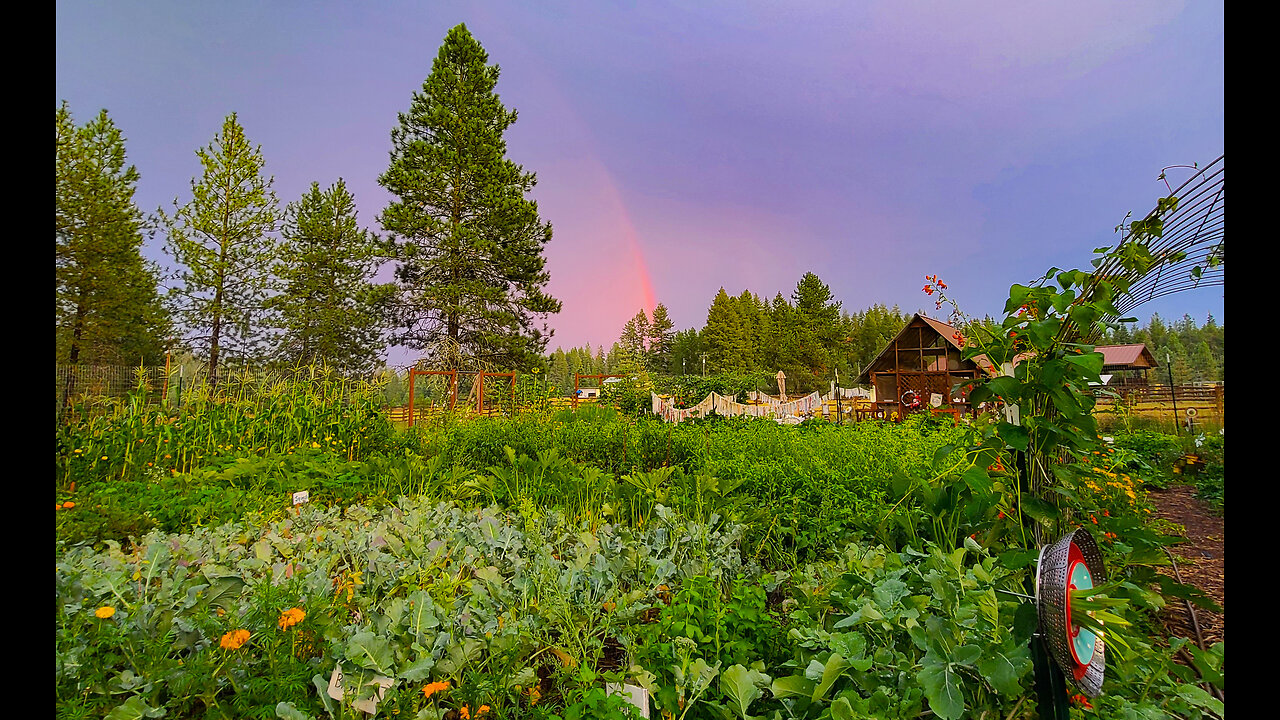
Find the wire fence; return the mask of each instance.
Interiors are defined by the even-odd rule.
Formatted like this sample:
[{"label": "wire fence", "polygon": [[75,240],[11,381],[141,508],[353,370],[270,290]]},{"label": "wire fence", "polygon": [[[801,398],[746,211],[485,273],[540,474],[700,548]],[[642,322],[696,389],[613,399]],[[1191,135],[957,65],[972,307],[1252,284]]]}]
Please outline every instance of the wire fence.
[{"label": "wire fence", "polygon": [[[55,365],[55,408],[60,409],[72,406],[106,406],[140,396],[149,404],[181,405],[196,393],[207,393],[207,369],[200,362],[164,366],[117,366]],[[247,384],[261,384],[307,372],[319,379],[334,380],[342,377],[321,368],[302,368],[291,370],[275,370],[226,368],[220,371],[220,388],[225,392],[232,392]],[[390,407],[405,405],[408,397],[408,369],[389,368],[375,375],[345,379],[361,383],[378,382],[386,405]]]}]

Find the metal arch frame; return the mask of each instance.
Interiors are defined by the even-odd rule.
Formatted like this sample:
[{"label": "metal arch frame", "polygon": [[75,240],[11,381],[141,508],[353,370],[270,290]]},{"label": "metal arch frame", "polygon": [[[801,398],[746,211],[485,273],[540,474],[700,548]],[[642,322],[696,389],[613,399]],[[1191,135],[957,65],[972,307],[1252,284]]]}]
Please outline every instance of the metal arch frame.
[{"label": "metal arch frame", "polygon": [[[1163,231],[1160,237],[1142,240],[1127,232],[1119,247],[1135,242],[1146,242],[1148,250],[1157,258],[1172,258],[1167,261],[1160,260],[1141,276],[1134,278],[1128,292],[1116,299],[1116,308],[1122,315],[1151,300],[1187,290],[1225,285],[1225,153],[1201,169],[1170,193],[1179,200],[1176,208],[1163,214],[1156,207],[1144,217],[1145,221],[1160,217],[1163,221]],[[1092,282],[1082,290],[1082,295],[1092,294],[1102,279],[1127,274],[1118,258],[1110,258],[1097,267]],[[1085,334],[1095,336],[1101,328],[1100,323]],[[1192,268],[1201,268],[1201,274],[1198,278],[1192,275]],[[1211,265],[1210,261],[1216,258],[1219,262]]]}]

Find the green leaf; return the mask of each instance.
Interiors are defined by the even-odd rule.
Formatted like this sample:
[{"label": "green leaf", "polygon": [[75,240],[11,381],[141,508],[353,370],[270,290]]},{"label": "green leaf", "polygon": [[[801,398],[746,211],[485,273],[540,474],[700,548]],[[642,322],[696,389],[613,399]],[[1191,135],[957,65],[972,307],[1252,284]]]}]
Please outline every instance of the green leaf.
[{"label": "green leaf", "polygon": [[835,720],[859,720],[851,703],[847,697],[838,697],[830,706],[831,717]]},{"label": "green leaf", "polygon": [[326,711],[331,718],[337,715],[337,707],[333,700],[328,694],[329,681],[324,678],[322,674],[316,673],[312,678],[312,684],[316,688],[317,694],[321,701]]},{"label": "green leaf", "polygon": [[812,695],[816,682],[802,675],[793,675],[775,678],[770,688],[774,697],[780,699],[799,696],[807,697]]},{"label": "green leaf", "polygon": [[990,495],[992,488],[992,481],[988,473],[982,468],[976,466],[970,468],[963,473],[962,478],[968,487],[976,494],[983,497]]},{"label": "green leaf", "polygon": [[879,607],[887,610],[910,593],[909,588],[905,582],[895,578],[891,578],[883,581],[874,588],[872,595]]},{"label": "green leaf", "polygon": [[399,672],[399,677],[411,683],[420,682],[430,677],[430,673],[435,665],[435,659],[429,655],[427,655],[406,666]]},{"label": "green leaf", "polygon": [[388,676],[394,675],[393,669],[394,663],[394,653],[387,639],[369,632],[361,632],[353,636],[348,642],[344,657],[358,666]]},{"label": "green leaf", "polygon": [[142,718],[152,718],[163,717],[165,711],[161,708],[151,708],[141,696],[134,695],[113,709],[106,715],[105,720],[142,720]]},{"label": "green leaf", "polygon": [[1058,508],[1050,503],[1039,498],[1023,495],[1021,506],[1022,513],[1045,525],[1051,525],[1057,520],[1060,515]]},{"label": "green leaf", "polygon": [[968,667],[974,665],[982,655],[982,649],[974,645],[966,645],[956,648],[949,661],[953,664]]},{"label": "green leaf", "polygon": [[928,653],[923,660],[923,668],[918,675],[930,707],[936,715],[944,720],[958,720],[964,712],[964,699],[961,687],[961,678],[952,668],[951,664],[937,659]]},{"label": "green leaf", "polygon": [[1012,635],[1014,642],[1024,645],[1029,641],[1039,625],[1039,618],[1037,608],[1033,602],[1021,602],[1015,611]]},{"label": "green leaf", "polygon": [[992,649],[987,652],[978,664],[978,671],[989,684],[999,692],[1012,698],[1022,693],[1020,679],[1027,672],[1031,665],[1028,648],[1022,643],[1016,652]]},{"label": "green leaf", "polygon": [[1029,434],[1027,428],[1020,425],[1014,425],[1005,421],[1001,421],[997,426],[997,432],[1000,438],[1009,446],[1017,450],[1026,451],[1029,441]]},{"label": "green leaf", "polygon": [[1184,684],[1177,687],[1178,696],[1194,706],[1210,712],[1219,717],[1224,717],[1224,703],[1211,695],[1202,688],[1196,685]]},{"label": "green leaf", "polygon": [[299,710],[290,702],[282,702],[277,703],[275,710],[276,716],[282,720],[313,720],[313,716],[307,714]]},{"label": "green leaf", "polygon": [[811,700],[818,702],[825,696],[835,682],[851,668],[850,664],[838,653],[833,653],[823,667],[821,679],[811,695]]},{"label": "green leaf", "polygon": [[746,719],[749,706],[762,695],[761,687],[769,685],[770,677],[756,670],[738,664],[730,667],[721,674],[720,689],[731,700],[731,705],[738,713],[741,718]]}]

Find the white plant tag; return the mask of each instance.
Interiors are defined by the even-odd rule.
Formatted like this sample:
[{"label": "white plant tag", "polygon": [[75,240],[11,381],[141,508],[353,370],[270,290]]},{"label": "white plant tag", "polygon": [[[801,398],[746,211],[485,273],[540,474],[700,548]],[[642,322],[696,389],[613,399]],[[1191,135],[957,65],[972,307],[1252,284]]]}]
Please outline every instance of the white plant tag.
[{"label": "white plant tag", "polygon": [[[386,690],[396,682],[392,678],[381,676],[375,676],[372,681],[380,687],[374,697],[353,703],[352,708],[371,715],[376,713],[377,705],[385,695]],[[327,691],[330,698],[343,702],[345,694],[345,689],[343,685],[343,674],[339,666],[335,666]]]},{"label": "white plant tag", "polygon": [[930,405],[935,408],[941,407],[943,403],[943,395],[936,393],[930,394]]},{"label": "white plant tag", "polygon": [[1004,416],[1006,421],[1013,425],[1020,425],[1020,420],[1019,407],[1015,404],[1004,406],[1003,410]]},{"label": "white plant tag", "polygon": [[629,684],[606,683],[606,694],[621,696],[630,704],[637,708],[641,717],[650,718],[649,693],[644,688]]},{"label": "white plant tag", "polygon": [[294,506],[300,505],[309,502],[309,491],[304,490],[293,493],[292,500]]}]

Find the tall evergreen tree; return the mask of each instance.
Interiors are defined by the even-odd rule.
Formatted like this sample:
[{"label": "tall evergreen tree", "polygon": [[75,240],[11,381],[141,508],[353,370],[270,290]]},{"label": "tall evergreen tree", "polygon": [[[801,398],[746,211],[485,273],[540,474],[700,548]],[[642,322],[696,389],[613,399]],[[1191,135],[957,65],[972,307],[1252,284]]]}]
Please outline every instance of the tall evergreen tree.
[{"label": "tall evergreen tree", "polygon": [[658,303],[654,308],[648,334],[648,352],[650,369],[655,372],[668,373],[673,371],[670,365],[674,336],[673,331],[674,325],[664,304]]},{"label": "tall evergreen tree", "polygon": [[634,360],[639,361],[645,359],[647,352],[647,345],[650,324],[645,312],[642,308],[635,316],[627,321],[620,336],[619,343],[631,356]]},{"label": "tall evergreen tree", "polygon": [[157,290],[157,271],[140,256],[147,222],[133,200],[139,173],[127,163],[124,137],[104,110],[83,126],[76,126],[66,102],[56,109],[55,206],[55,354],[57,363],[78,364],[157,363],[164,352],[165,337],[169,330],[168,317]]},{"label": "tall evergreen tree", "polygon": [[542,251],[551,236],[551,225],[540,220],[535,202],[526,198],[536,183],[536,176],[506,158],[505,132],[516,119],[516,112],[505,108],[494,91],[500,68],[488,65],[488,55],[463,24],[449,31],[420,92],[414,94],[409,111],[399,116],[399,124],[392,132],[391,164],[378,182],[398,198],[381,213],[382,226],[397,239],[399,263],[395,274],[400,288],[394,341],[431,352],[446,340],[457,344],[464,355],[502,367],[526,367],[536,362],[551,335],[544,319],[562,305],[543,290],[549,280]]},{"label": "tall evergreen tree", "polygon": [[290,363],[322,362],[344,373],[370,372],[381,364],[385,347],[383,332],[383,308],[387,287],[371,282],[382,252],[376,236],[359,226],[354,198],[349,192],[342,179],[323,191],[316,182],[298,201],[288,206],[275,273],[281,282],[281,294],[273,299],[283,333],[279,356]]},{"label": "tall evergreen tree", "polygon": [[709,309],[706,323],[702,332],[702,341],[707,358],[707,365],[710,370],[718,372],[742,372],[750,369],[749,362],[751,351],[749,339],[744,330],[737,300],[726,293],[721,287]]},{"label": "tall evergreen tree", "polygon": [[271,272],[277,255],[273,234],[279,221],[278,202],[272,188],[273,178],[262,176],[264,162],[260,146],[251,145],[233,112],[209,146],[196,151],[204,171],[200,179],[191,181],[192,198],[186,205],[176,205],[173,216],[160,213],[168,232],[167,250],[181,266],[178,286],[173,291],[181,324],[196,349],[207,357],[210,385],[217,386],[220,369],[228,357],[244,362],[265,358],[270,332],[266,311],[273,284]]},{"label": "tall evergreen tree", "polygon": [[676,374],[699,374],[701,370],[702,339],[697,329],[686,329],[675,333],[673,337],[670,363],[671,373]]}]

